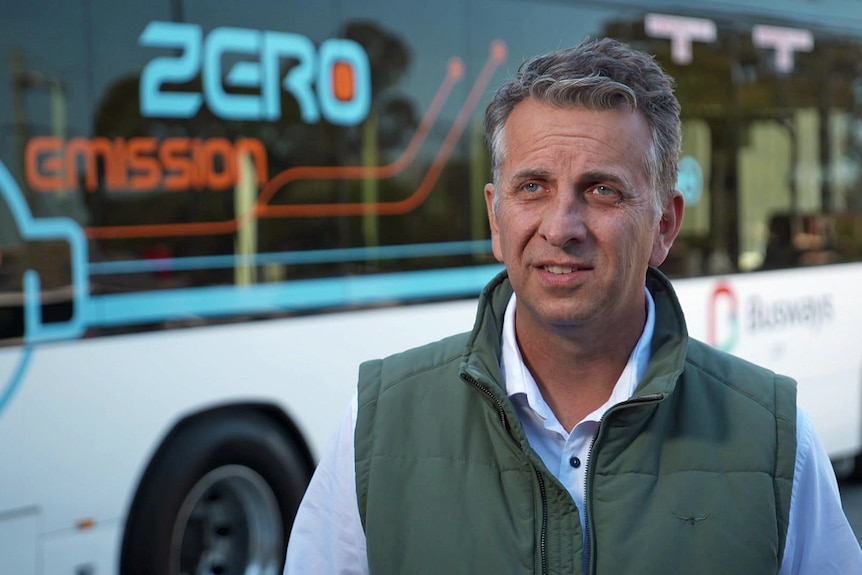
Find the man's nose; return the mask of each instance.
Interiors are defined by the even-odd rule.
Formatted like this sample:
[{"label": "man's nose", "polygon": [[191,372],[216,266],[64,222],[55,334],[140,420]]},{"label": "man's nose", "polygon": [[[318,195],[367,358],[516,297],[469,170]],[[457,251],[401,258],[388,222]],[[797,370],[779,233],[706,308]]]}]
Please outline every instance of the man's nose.
[{"label": "man's nose", "polygon": [[584,241],[587,235],[587,208],[574,191],[557,192],[545,207],[539,229],[540,235],[549,243],[557,247],[564,247],[570,243]]}]

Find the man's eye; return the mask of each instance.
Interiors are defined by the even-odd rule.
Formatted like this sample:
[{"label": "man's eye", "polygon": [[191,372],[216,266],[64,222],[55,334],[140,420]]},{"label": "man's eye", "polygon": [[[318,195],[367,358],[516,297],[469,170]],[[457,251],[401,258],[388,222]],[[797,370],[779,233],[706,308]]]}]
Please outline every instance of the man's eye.
[{"label": "man's eye", "polygon": [[530,182],[523,185],[522,188],[525,191],[532,194],[539,192],[544,188],[539,184],[534,182]]},{"label": "man's eye", "polygon": [[595,200],[605,202],[617,202],[621,197],[619,190],[613,187],[602,185],[596,185],[590,189],[588,193],[588,197],[592,197]]}]

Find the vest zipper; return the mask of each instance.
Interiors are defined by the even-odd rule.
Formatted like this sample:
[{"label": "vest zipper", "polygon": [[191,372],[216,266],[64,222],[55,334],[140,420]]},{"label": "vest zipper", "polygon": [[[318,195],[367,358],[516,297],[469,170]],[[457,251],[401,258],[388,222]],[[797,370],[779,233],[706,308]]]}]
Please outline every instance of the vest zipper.
[{"label": "vest zipper", "polygon": [[540,471],[534,466],[534,470],[539,484],[542,503],[542,525],[540,537],[540,553],[542,569],[542,575],[546,575],[548,570],[546,548],[546,541],[548,517],[547,500],[546,488],[543,477]]},{"label": "vest zipper", "polygon": [[593,449],[602,429],[602,425],[608,416],[614,412],[622,409],[640,404],[652,403],[664,399],[664,394],[656,393],[628,400],[611,407],[602,417],[599,422],[599,426],[594,435],[588,450],[585,472],[584,487],[585,499],[584,503],[585,507],[585,520],[584,531],[585,535],[584,558],[584,570],[586,575],[592,574],[593,570],[591,551],[591,536],[592,495],[590,491],[592,475],[591,461],[592,457]]},{"label": "vest zipper", "polygon": [[[542,505],[542,520],[540,536],[540,554],[542,570],[541,575],[547,575],[548,571],[546,546],[548,519],[548,509],[547,494],[544,479],[539,469],[533,465],[534,472],[537,478],[539,486]],[[463,373],[460,376],[468,383],[480,391],[494,403],[497,408],[499,418],[511,441],[517,446],[519,450],[523,451],[522,445],[513,434],[505,411],[502,403],[496,395],[489,389],[469,374]]]},{"label": "vest zipper", "polygon": [[601,427],[601,422],[604,418],[604,415],[600,420],[599,425],[594,434],[588,449],[585,466],[584,483],[584,528],[584,554],[583,569],[585,575],[591,574],[590,563],[591,548],[590,527],[590,523],[589,519],[591,514],[590,503],[591,495],[589,492],[589,479],[590,463],[593,448]]}]

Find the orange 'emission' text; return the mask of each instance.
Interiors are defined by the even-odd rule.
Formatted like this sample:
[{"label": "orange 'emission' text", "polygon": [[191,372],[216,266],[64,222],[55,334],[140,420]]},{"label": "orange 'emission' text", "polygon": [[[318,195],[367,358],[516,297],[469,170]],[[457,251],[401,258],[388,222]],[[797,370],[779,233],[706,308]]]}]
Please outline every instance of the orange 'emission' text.
[{"label": "orange 'emission' text", "polygon": [[67,142],[58,137],[35,137],[28,142],[25,157],[27,182],[35,191],[50,192],[75,189],[80,185],[79,166],[83,172],[83,187],[92,193],[101,187],[108,191],[149,191],[218,190],[233,187],[239,179],[239,161],[243,154],[249,154],[254,162],[258,185],[263,186],[268,180],[267,158],[264,144],[255,138],[243,138],[234,143],[224,138],[199,139],[195,138],[168,138],[161,140],[152,137],[118,138],[73,138]]}]

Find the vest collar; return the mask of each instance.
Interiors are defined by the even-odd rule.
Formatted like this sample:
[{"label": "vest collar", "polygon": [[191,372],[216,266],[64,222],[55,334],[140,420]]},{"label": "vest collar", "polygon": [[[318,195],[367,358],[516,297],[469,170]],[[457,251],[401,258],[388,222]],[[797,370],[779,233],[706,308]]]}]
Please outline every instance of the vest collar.
[{"label": "vest collar", "polygon": [[[648,268],[646,284],[655,302],[656,318],[651,347],[651,361],[632,398],[658,394],[665,396],[673,391],[684,366],[688,342],[688,335],[683,313],[670,281],[658,269]],[[502,398],[507,396],[500,366],[502,333],[505,310],[513,290],[507,274],[504,270],[487,284],[480,295],[474,327],[467,344],[462,365],[462,372],[494,386],[492,390]]]}]

